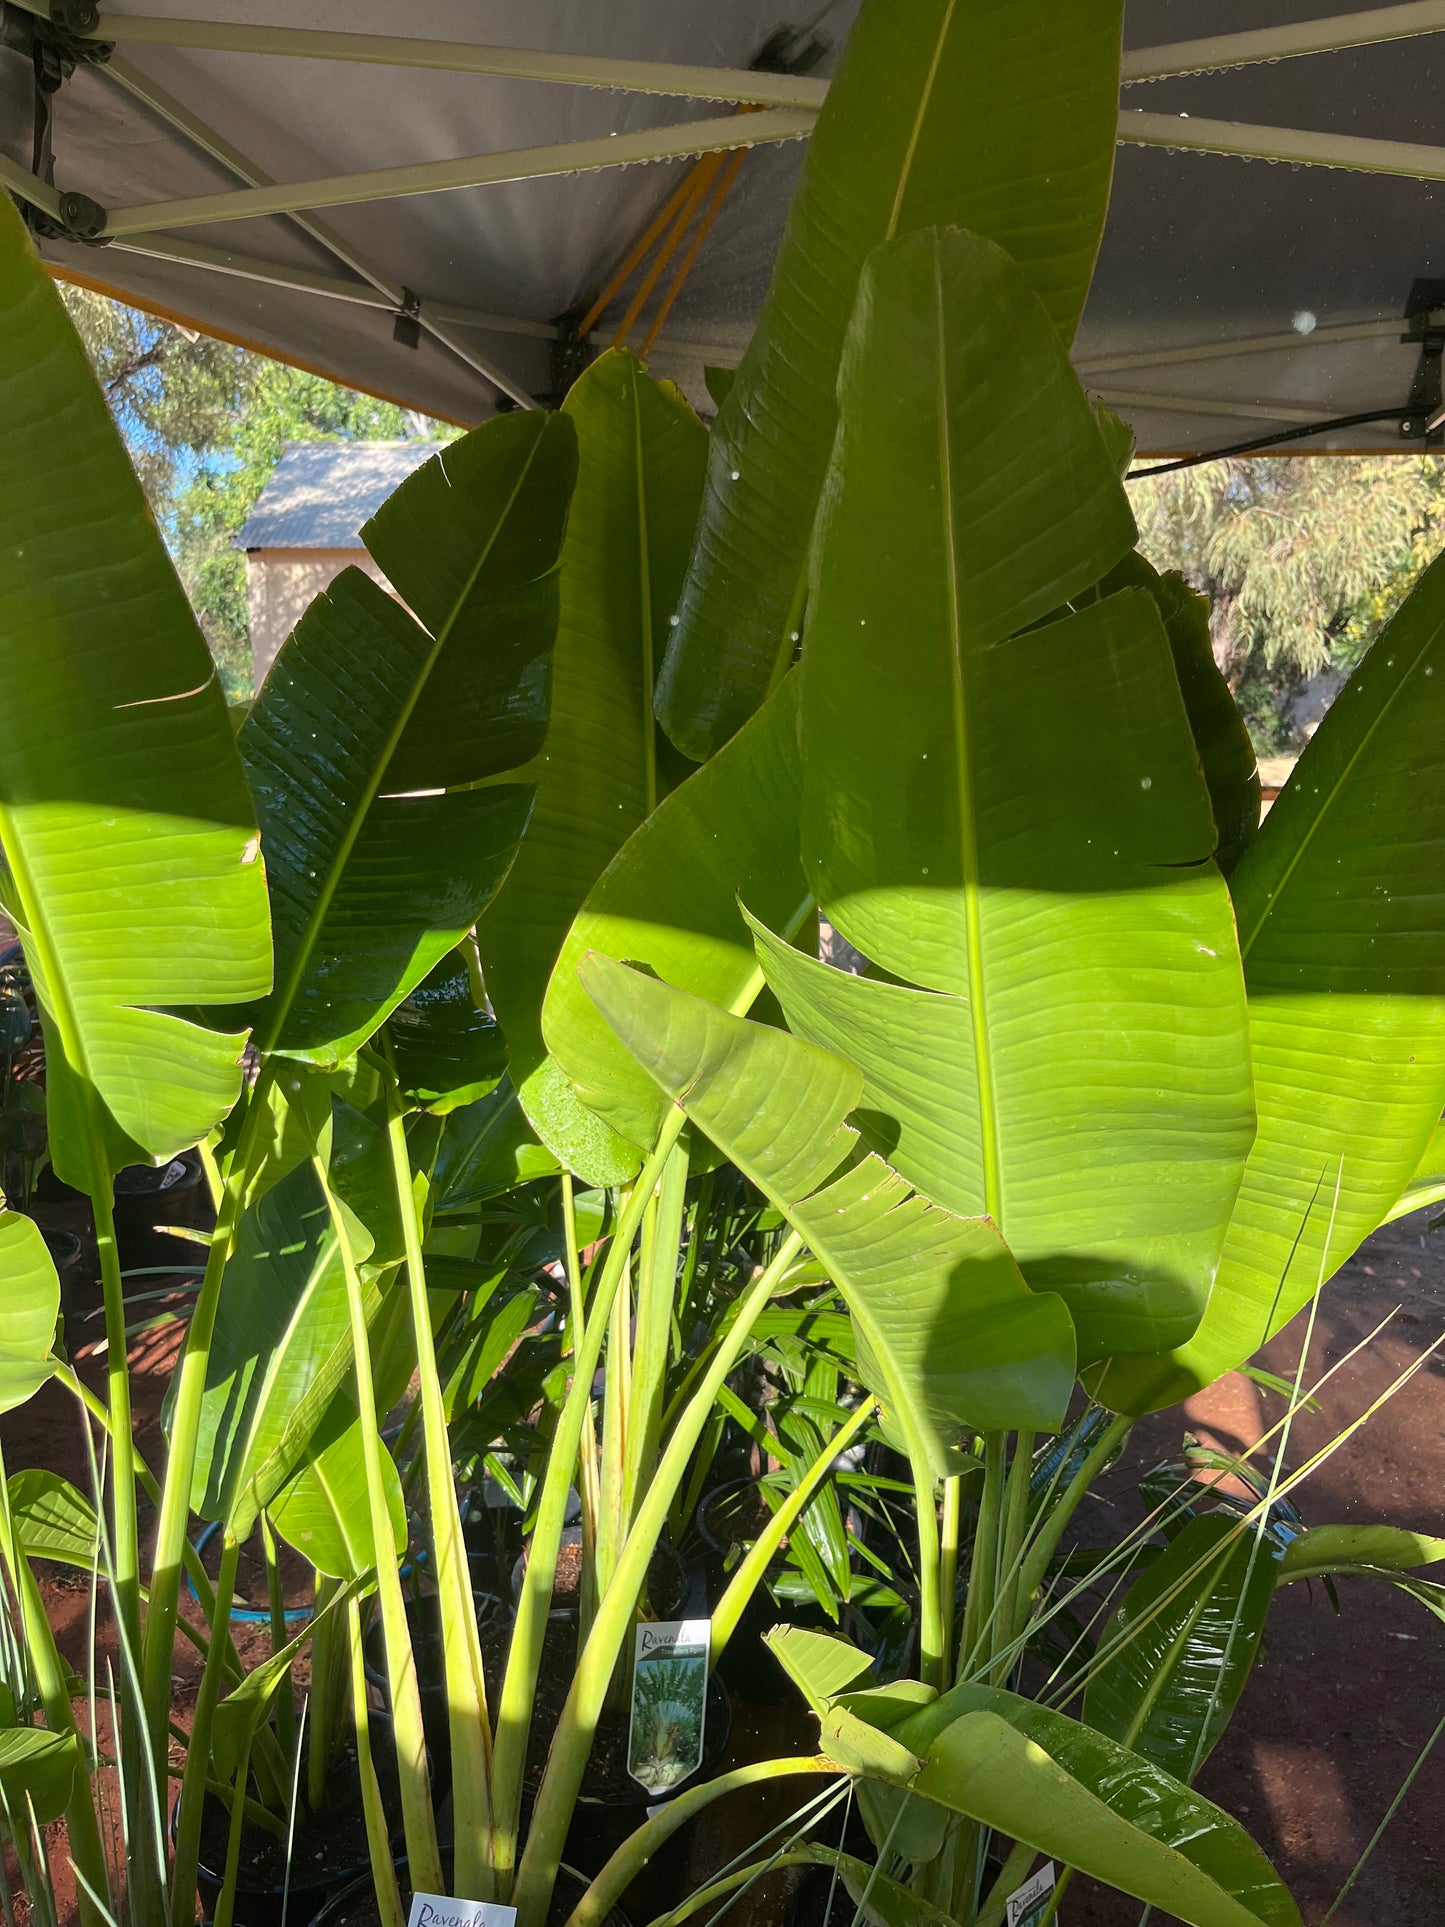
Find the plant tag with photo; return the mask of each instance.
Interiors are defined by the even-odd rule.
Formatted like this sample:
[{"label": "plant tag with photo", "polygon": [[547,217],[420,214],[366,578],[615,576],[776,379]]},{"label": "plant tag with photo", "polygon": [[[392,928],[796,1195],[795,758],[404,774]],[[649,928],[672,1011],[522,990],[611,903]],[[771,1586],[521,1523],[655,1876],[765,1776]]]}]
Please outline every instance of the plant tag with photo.
[{"label": "plant tag with photo", "polygon": [[1054,1864],[1049,1862],[1035,1874],[1008,1899],[1006,1913],[1007,1927],[1039,1927],[1054,1895],[1056,1880]]},{"label": "plant tag with photo", "polygon": [[413,1895],[407,1927],[514,1927],[518,1911],[513,1906],[497,1903],[466,1900],[420,1892]]},{"label": "plant tag with photo", "polygon": [[627,1771],[651,1796],[663,1795],[686,1780],[702,1762],[711,1631],[709,1618],[682,1621],[642,1623],[636,1627]]}]

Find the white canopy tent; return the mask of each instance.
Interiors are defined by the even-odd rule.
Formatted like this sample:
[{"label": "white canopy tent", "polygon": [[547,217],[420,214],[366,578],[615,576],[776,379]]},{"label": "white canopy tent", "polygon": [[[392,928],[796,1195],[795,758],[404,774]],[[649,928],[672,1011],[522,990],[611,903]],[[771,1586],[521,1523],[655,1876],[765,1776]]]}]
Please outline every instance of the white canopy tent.
[{"label": "white canopy tent", "polygon": [[[650,298],[654,311],[711,212],[649,360],[702,401],[702,368],[737,361],[760,302],[799,159],[855,0],[620,0],[583,7],[569,0],[150,0],[159,12],[97,12],[92,0],[7,0],[0,63],[0,182],[36,212],[44,255],[58,273],[460,422],[556,393],[575,351],[575,325],[700,154],[746,149],[728,189],[709,191]],[[1270,0],[1265,27],[1256,0],[1128,0],[1117,184],[1094,291],[1075,348],[1084,378],[1130,421],[1144,450],[1199,451],[1362,413],[1386,416],[1307,438],[1306,447],[1417,448],[1435,411],[1445,319],[1445,145],[1436,144],[1445,0],[1412,0],[1319,19],[1319,0]],[[604,311],[590,341],[606,342],[627,307],[636,276]]]}]

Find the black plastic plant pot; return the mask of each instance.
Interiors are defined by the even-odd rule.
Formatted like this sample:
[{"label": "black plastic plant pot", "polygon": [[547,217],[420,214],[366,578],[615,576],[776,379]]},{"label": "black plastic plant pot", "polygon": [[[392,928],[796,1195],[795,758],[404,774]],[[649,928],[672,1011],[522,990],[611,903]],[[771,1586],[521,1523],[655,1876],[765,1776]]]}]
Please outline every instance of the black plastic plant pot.
[{"label": "black plastic plant pot", "polygon": [[73,1307],[78,1289],[83,1280],[85,1265],[85,1247],[79,1235],[67,1230],[41,1227],[41,1235],[58,1274],[62,1309],[68,1312]]},{"label": "black plastic plant pot", "polygon": [[[190,1150],[163,1166],[130,1166],[116,1175],[114,1191],[114,1216],[117,1250],[123,1273],[168,1266],[193,1267],[205,1260],[204,1246],[169,1234],[167,1226],[206,1231],[214,1227],[214,1211],[200,1156]],[[132,1280],[135,1289],[145,1289],[147,1280]]]},{"label": "black plastic plant pot", "polygon": [[[379,1927],[379,1914],[370,1870],[335,1895],[311,1918],[310,1927]],[[546,1927],[561,1927],[584,1894],[587,1883],[564,1866],[559,1871]],[[396,1861],[404,1911],[409,1915],[411,1895],[405,1859]],[[628,1917],[615,1905],[605,1917],[601,1927],[631,1927]],[[296,1917],[292,1927],[300,1927],[300,1917]]]},{"label": "black plastic plant pot", "polygon": [[47,1163],[37,1175],[30,1194],[37,1203],[52,1205],[90,1205],[87,1195],[59,1179],[52,1164]]},{"label": "black plastic plant pot", "polygon": [[[662,1796],[652,1798],[628,1775],[611,1785],[590,1773],[578,1798],[564,1848],[565,1862],[591,1875],[599,1871],[617,1849],[645,1822],[649,1815],[714,1775],[731,1742],[732,1712],[730,1695],[722,1679],[715,1674],[708,1681],[702,1762],[693,1774]],[[695,1817],[667,1839],[649,1862],[649,1890],[677,1890],[673,1898],[681,1898],[690,1852],[690,1835],[699,1822]],[[663,1899],[650,1912],[663,1912],[670,1902]],[[536,1784],[527,1786],[528,1802],[536,1795]]]},{"label": "black plastic plant pot", "polygon": [[[318,1914],[330,1900],[362,1879],[370,1881],[370,1862],[363,1839],[355,1856],[320,1873],[308,1873],[305,1866],[293,1862],[290,1881],[248,1882],[243,1867],[235,1892],[233,1918],[236,1927],[298,1927]],[[205,1921],[213,1920],[223,1883],[221,1870],[204,1859],[204,1834],[201,1857],[197,1869],[197,1890]],[[369,1721],[373,1747],[392,1748],[390,1716],[373,1709]],[[389,1838],[394,1854],[401,1855],[404,1849],[404,1831],[399,1818]],[[179,1810],[179,1794],[171,1810],[171,1833],[174,1840]],[[297,1851],[307,1851],[301,1844],[302,1829],[298,1829]],[[355,1811],[360,1814],[360,1791],[357,1787]]]}]

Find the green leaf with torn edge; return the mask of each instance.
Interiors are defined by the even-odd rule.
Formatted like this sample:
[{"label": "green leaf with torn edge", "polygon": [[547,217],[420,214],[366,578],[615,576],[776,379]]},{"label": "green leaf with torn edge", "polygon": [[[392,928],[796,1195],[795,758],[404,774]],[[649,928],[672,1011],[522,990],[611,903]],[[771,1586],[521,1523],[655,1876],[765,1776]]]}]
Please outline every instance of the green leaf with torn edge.
[{"label": "green leaf with torn edge", "polygon": [[914,1459],[942,1477],[955,1469],[963,1429],[1058,1429],[1074,1379],[1074,1329],[1060,1297],[1030,1292],[995,1227],[985,1218],[961,1218],[934,1205],[874,1154],[852,1163],[859,1136],[844,1120],[862,1098],[862,1078],[853,1066],[782,1031],[741,1019],[607,958],[592,955],[580,969],[584,984],[619,1037],[666,1093],[731,1161],[764,1190],[831,1273],[854,1319],[859,1371]]},{"label": "green leaf with torn edge", "polygon": [[1309,1528],[1288,1544],[1278,1568],[1277,1583],[1281,1585],[1300,1579],[1345,1575],[1358,1571],[1399,1573],[1445,1560],[1445,1539],[1385,1525],[1359,1526],[1324,1525]]}]

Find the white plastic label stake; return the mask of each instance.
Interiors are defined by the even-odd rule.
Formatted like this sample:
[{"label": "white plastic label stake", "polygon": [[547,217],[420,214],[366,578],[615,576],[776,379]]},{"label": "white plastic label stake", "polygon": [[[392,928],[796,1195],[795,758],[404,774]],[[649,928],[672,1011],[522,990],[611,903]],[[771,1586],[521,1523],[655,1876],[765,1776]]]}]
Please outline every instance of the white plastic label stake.
[{"label": "white plastic label stake", "polygon": [[1054,1893],[1056,1884],[1055,1867],[1050,1861],[1009,1898],[1006,1911],[1007,1927],[1039,1927]]},{"label": "white plastic label stake", "polygon": [[418,1891],[413,1897],[407,1927],[514,1927],[517,1915],[515,1907],[498,1903],[457,1899]]},{"label": "white plastic label stake", "polygon": [[702,1764],[711,1633],[709,1618],[682,1621],[642,1623],[636,1626],[627,1772],[654,1797],[665,1794],[685,1780]]}]

